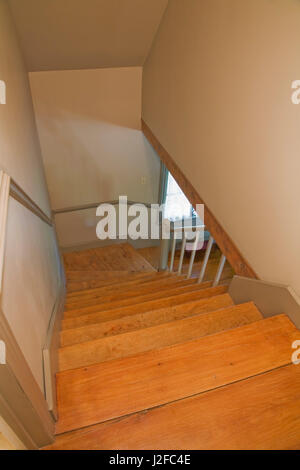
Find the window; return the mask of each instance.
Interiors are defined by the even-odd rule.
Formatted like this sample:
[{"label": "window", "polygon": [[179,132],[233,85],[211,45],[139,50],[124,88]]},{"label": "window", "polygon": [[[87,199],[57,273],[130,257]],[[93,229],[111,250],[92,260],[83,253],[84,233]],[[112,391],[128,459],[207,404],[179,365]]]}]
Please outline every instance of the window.
[{"label": "window", "polygon": [[192,217],[194,212],[192,206],[175,180],[172,175],[168,171],[167,175],[165,207],[164,217],[170,220],[178,220],[184,218]]}]

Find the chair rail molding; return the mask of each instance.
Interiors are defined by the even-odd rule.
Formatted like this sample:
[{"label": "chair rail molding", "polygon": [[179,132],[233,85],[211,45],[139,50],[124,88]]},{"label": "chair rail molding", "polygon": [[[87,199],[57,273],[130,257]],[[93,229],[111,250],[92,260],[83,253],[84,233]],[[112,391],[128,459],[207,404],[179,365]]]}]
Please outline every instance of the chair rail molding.
[{"label": "chair rail molding", "polygon": [[162,145],[142,118],[141,128],[144,135],[177,182],[194,208],[196,209],[197,204],[204,204],[205,224],[222,252],[237,274],[246,277],[257,279],[258,277],[252,268],[242,255],[231,239],[217,220],[193,186],[178,166],[172,157]]},{"label": "chair rail molding", "polygon": [[[37,449],[53,441],[55,428],[54,421],[49,412],[46,400],[36,381],[9,325],[1,305],[0,306],[0,339],[3,352],[0,367],[0,414],[26,447],[30,449]],[[9,196],[14,197],[17,189],[27,202],[22,204],[48,223],[45,219],[46,215],[41,216],[42,211],[38,207],[12,180],[2,169],[0,175],[0,288],[0,299],[2,299],[2,283],[4,263],[5,245],[8,209]],[[18,196],[17,201],[22,197]],[[28,204],[33,206],[28,208]]]},{"label": "chair rail molding", "polygon": [[6,239],[6,224],[7,218],[8,204],[10,188],[10,178],[7,174],[0,170],[0,294],[2,291],[2,283],[4,263],[5,237]]}]

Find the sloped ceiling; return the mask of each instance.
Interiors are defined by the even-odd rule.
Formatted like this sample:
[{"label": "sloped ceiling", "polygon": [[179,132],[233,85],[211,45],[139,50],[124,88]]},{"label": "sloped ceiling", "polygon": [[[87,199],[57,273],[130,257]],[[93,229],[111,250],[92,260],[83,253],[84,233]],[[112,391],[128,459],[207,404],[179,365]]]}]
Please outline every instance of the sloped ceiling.
[{"label": "sloped ceiling", "polygon": [[9,0],[11,9],[25,58],[28,71],[99,68],[108,67],[139,66],[143,64],[146,58],[168,2],[168,0]]}]

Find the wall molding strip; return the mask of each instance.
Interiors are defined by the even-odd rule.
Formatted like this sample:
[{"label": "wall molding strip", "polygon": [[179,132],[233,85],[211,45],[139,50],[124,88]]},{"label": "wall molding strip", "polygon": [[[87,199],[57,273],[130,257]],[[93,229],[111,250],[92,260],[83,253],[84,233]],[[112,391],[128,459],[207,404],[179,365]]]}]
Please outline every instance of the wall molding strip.
[{"label": "wall molding strip", "polygon": [[250,265],[242,255],[234,243],[219,223],[198,193],[167,151],[162,145],[142,118],[142,132],[146,138],[175,179],[195,209],[197,204],[204,204],[205,208],[204,212],[205,216],[205,224],[224,255],[225,255],[228,261],[238,275],[257,279],[258,277]]},{"label": "wall molding strip", "polygon": [[47,216],[44,212],[13,179],[11,179],[10,186],[10,196],[12,197],[29,210],[50,226],[52,227],[53,223],[50,217]]},{"label": "wall molding strip", "polygon": [[[56,209],[52,211],[54,215],[72,212],[87,210],[89,209],[96,208],[100,205],[103,204],[119,205],[123,201],[116,200],[113,200],[109,201],[104,201],[75,206],[58,209]],[[146,206],[147,208],[151,208],[151,203],[149,203],[133,201],[128,200],[127,203],[130,206],[135,204],[142,205]]]},{"label": "wall molding strip", "polygon": [[8,204],[10,188],[10,177],[4,171],[0,171],[0,294],[2,291],[2,283],[4,264],[5,241],[6,237],[6,225],[8,208]]}]

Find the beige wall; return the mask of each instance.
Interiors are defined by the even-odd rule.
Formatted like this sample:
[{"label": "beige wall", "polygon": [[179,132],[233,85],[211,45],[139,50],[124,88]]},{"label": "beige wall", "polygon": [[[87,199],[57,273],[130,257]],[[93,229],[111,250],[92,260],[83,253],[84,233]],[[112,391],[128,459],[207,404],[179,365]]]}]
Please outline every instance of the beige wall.
[{"label": "beige wall", "polygon": [[[5,314],[26,359],[39,385],[43,390],[42,348],[44,344],[48,325],[58,290],[59,281],[57,255],[53,230],[34,215],[11,198],[9,202],[7,236],[3,282],[2,307]],[[27,73],[26,73],[8,8],[6,0],[0,0],[0,79],[6,82],[7,95],[6,104],[0,106],[0,165],[29,195],[44,211],[50,214],[50,208],[35,123]]]},{"label": "beige wall", "polygon": [[173,157],[259,276],[265,280],[291,284],[300,294],[300,214],[299,210],[300,192],[299,176],[300,172],[300,106],[291,104],[291,82],[300,78],[300,2],[296,0],[212,0],[208,1],[190,0],[170,0],[164,17],[143,73],[143,118]]},{"label": "beige wall", "polygon": [[22,44],[28,71],[79,69],[130,66],[142,65],[148,53],[162,15],[168,0],[7,0],[11,6],[13,15]]},{"label": "beige wall", "polygon": [[23,443],[21,442],[13,431],[0,415],[0,450],[26,450],[26,449]]},{"label": "beige wall", "polygon": [[[56,209],[118,199],[119,195],[127,195],[129,200],[141,202],[158,202],[159,174],[160,168],[159,160],[140,131],[142,70],[141,66],[128,68],[41,72],[30,73],[30,80],[39,133],[52,207]],[[94,210],[57,216],[58,235],[62,246],[82,244],[96,240],[96,219]],[[142,184],[142,177],[146,177],[146,183]]]}]

